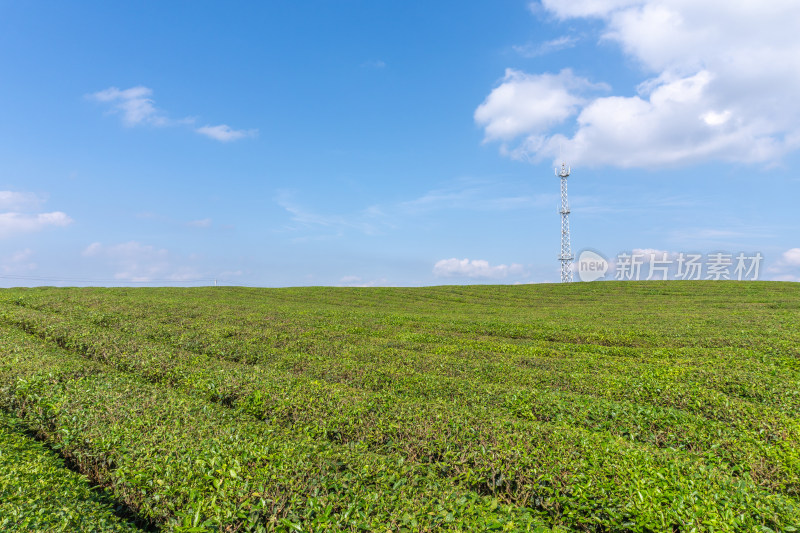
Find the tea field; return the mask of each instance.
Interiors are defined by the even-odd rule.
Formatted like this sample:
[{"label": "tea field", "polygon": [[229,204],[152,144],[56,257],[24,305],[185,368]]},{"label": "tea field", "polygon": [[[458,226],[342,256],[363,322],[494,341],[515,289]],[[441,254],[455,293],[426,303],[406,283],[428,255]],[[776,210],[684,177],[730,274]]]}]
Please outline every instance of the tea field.
[{"label": "tea field", "polygon": [[648,532],[795,531],[800,525],[800,284],[769,282],[688,282],[671,281],[512,286],[453,286],[418,288],[44,288],[0,290],[0,531],[617,531]]}]

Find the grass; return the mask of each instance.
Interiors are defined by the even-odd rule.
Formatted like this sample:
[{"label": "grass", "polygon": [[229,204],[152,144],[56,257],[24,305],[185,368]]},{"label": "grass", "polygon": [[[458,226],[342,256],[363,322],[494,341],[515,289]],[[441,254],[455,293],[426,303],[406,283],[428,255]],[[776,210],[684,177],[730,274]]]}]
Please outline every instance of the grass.
[{"label": "grass", "polygon": [[0,408],[104,489],[110,502],[134,510],[140,524],[176,531],[356,531],[360,530],[513,531],[791,531],[800,521],[800,290],[795,284],[761,282],[610,282],[564,285],[349,289],[329,288],[267,289],[219,288],[187,289],[16,289],[0,291]]}]

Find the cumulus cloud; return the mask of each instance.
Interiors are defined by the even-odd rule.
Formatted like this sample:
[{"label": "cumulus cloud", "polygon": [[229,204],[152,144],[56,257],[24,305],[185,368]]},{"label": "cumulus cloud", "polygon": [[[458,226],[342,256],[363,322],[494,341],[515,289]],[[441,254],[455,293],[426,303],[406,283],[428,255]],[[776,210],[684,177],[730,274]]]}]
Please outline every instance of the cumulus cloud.
[{"label": "cumulus cloud", "polygon": [[485,260],[476,260],[451,258],[449,259],[442,259],[435,263],[433,270],[433,274],[437,277],[460,277],[497,279],[504,278],[510,275],[520,275],[524,273],[522,265],[514,263],[510,265],[503,264],[492,266]]},{"label": "cumulus cloud", "polygon": [[193,281],[198,279],[199,275],[193,268],[180,264],[180,260],[176,258],[166,249],[133,241],[111,245],[104,245],[98,242],[92,243],[85,248],[82,253],[84,257],[102,260],[114,269],[114,279],[133,282],[150,282],[156,280],[179,281]]},{"label": "cumulus cloud", "polygon": [[[195,118],[188,117],[180,119],[170,119],[166,112],[157,108],[152,98],[153,90],[144,86],[137,86],[122,90],[116,87],[112,87],[87,95],[88,99],[111,105],[111,113],[117,113],[121,115],[123,124],[127,126],[135,126],[146,125],[158,127],[173,126],[193,126]],[[257,130],[236,130],[224,124],[214,126],[208,125],[194,129],[194,131],[208,137],[221,142],[228,142],[257,135]]]},{"label": "cumulus cloud", "polygon": [[257,134],[257,130],[237,130],[233,129],[227,125],[223,124],[214,126],[207,125],[196,129],[196,132],[215,140],[223,142],[228,142],[248,137],[252,137]]},{"label": "cumulus cloud", "polygon": [[512,69],[507,69],[501,84],[494,89],[474,113],[475,121],[484,127],[487,141],[496,140],[509,140],[525,133],[534,135],[545,131],[550,127],[561,122],[578,111],[586,101],[574,93],[579,90],[592,87],[588,80],[575,76],[568,68],[555,75],[549,74],[531,75]]},{"label": "cumulus cloud", "polygon": [[[646,74],[633,95],[605,95],[592,98],[557,75],[516,73],[495,89],[476,112],[476,121],[485,127],[486,139],[503,141],[501,149],[513,157],[538,160],[557,157],[560,146],[576,164],[628,167],[653,167],[716,160],[753,163],[768,162],[800,147],[800,103],[795,96],[800,92],[800,36],[789,22],[800,18],[800,3],[789,1],[694,2],[687,0],[544,0],[536,6],[561,20],[594,19],[602,23],[601,41],[615,43]],[[549,80],[542,91],[513,92],[521,79]],[[495,94],[514,105],[486,106]],[[522,110],[524,119],[513,121],[510,110]],[[573,129],[574,133],[566,136],[553,131],[556,127]],[[542,102],[551,102],[552,108],[541,109]]]}]

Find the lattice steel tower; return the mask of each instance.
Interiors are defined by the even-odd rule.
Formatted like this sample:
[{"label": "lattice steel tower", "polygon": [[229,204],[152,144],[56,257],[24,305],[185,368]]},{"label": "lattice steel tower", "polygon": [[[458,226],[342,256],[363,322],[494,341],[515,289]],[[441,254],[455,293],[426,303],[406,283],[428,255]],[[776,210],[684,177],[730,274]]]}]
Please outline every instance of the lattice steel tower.
[{"label": "lattice steel tower", "polygon": [[561,193],[561,206],[559,211],[561,215],[561,252],[559,256],[561,275],[561,282],[573,282],[572,262],[574,258],[571,251],[569,217],[570,211],[567,194],[567,178],[570,174],[570,168],[566,166],[566,162],[562,162],[560,170],[556,167],[555,171],[556,175],[560,177]]}]

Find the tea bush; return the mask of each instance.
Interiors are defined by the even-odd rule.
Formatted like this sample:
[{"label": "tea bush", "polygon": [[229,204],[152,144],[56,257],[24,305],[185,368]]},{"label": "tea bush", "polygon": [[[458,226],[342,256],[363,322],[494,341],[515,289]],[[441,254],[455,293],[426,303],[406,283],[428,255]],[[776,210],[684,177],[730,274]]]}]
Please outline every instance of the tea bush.
[{"label": "tea bush", "polygon": [[191,289],[17,289],[0,291],[0,406],[108,491],[112,500],[134,511],[141,524],[177,531],[270,530],[548,531],[554,528],[588,531],[791,531],[800,521],[800,305],[800,291],[794,284],[757,282],[612,282],[565,285],[350,289],[328,288],[274,289],[213,288]]}]

